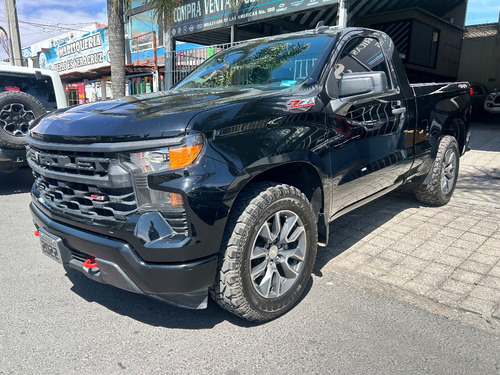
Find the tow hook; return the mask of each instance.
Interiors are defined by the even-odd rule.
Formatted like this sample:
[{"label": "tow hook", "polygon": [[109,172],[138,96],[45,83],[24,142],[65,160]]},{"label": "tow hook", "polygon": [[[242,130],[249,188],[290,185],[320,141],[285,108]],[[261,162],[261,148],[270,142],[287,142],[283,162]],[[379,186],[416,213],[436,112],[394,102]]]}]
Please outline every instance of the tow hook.
[{"label": "tow hook", "polygon": [[94,256],[91,257],[85,260],[83,264],[84,270],[92,274],[96,274],[100,271],[97,263]]}]

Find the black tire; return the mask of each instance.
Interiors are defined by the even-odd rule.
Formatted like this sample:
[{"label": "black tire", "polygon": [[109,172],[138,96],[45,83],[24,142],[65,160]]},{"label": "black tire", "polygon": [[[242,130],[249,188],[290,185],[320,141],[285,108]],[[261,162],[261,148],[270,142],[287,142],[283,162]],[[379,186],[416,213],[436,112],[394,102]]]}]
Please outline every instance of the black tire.
[{"label": "black tire", "polygon": [[430,182],[427,184],[414,184],[414,191],[417,199],[423,203],[437,206],[441,206],[448,203],[454,191],[458,177],[460,153],[458,144],[455,138],[451,136],[444,136],[441,140],[438,149],[436,157],[431,174]]},{"label": "black tire", "polygon": [[219,305],[242,318],[253,321],[267,321],[282,315],[291,308],[302,294],[309,280],[316,257],[317,245],[317,231],[316,220],[311,204],[302,192],[296,188],[288,185],[268,183],[259,183],[251,186],[239,197],[229,218],[221,250],[219,269],[212,295]]},{"label": "black tire", "polygon": [[18,91],[5,91],[0,94],[0,144],[12,148],[24,148],[26,143],[24,137],[33,121],[40,116],[46,113],[44,106],[34,97],[26,93]]}]

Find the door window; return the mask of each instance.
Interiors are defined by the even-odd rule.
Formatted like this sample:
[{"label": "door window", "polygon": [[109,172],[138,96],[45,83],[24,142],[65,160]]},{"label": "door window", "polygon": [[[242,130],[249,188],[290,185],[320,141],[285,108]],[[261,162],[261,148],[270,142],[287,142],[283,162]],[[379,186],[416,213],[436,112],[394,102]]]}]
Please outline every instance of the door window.
[{"label": "door window", "polygon": [[375,71],[381,71],[385,72],[388,82],[389,89],[393,88],[387,62],[383,52],[377,39],[371,38],[356,38],[348,42],[334,67],[334,71],[335,77],[339,80],[346,73],[353,73]]}]

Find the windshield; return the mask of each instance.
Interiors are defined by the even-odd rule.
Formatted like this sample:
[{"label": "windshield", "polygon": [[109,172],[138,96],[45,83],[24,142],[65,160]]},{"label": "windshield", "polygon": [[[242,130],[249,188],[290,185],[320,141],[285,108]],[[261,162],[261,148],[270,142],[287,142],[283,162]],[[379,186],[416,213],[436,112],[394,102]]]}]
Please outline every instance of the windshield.
[{"label": "windshield", "polygon": [[282,89],[300,84],[309,77],[318,63],[322,61],[322,56],[327,53],[335,39],[330,35],[311,35],[289,39],[280,39],[267,42],[261,40],[247,43],[221,52],[209,59],[178,84],[175,88],[210,88],[233,87],[257,87],[266,89]]}]

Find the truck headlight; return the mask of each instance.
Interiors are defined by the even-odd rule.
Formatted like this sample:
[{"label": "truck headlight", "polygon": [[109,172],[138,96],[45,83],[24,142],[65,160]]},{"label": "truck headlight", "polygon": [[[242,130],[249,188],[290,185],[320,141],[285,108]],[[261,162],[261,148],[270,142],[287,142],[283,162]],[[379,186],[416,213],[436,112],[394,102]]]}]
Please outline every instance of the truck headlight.
[{"label": "truck headlight", "polygon": [[131,153],[129,158],[130,162],[139,168],[145,173],[166,170],[182,168],[189,165],[194,162],[202,150],[203,144],[203,138],[201,134],[194,134],[186,137],[181,145]]},{"label": "truck headlight", "polygon": [[171,192],[150,189],[147,180],[149,174],[163,171],[167,171],[182,168],[194,163],[202,151],[204,143],[204,137],[199,133],[186,136],[182,140],[178,145],[147,150],[143,150],[120,155],[120,163],[132,174],[137,203],[139,211],[164,210],[169,210],[176,206],[183,206],[183,200],[181,195]]}]

